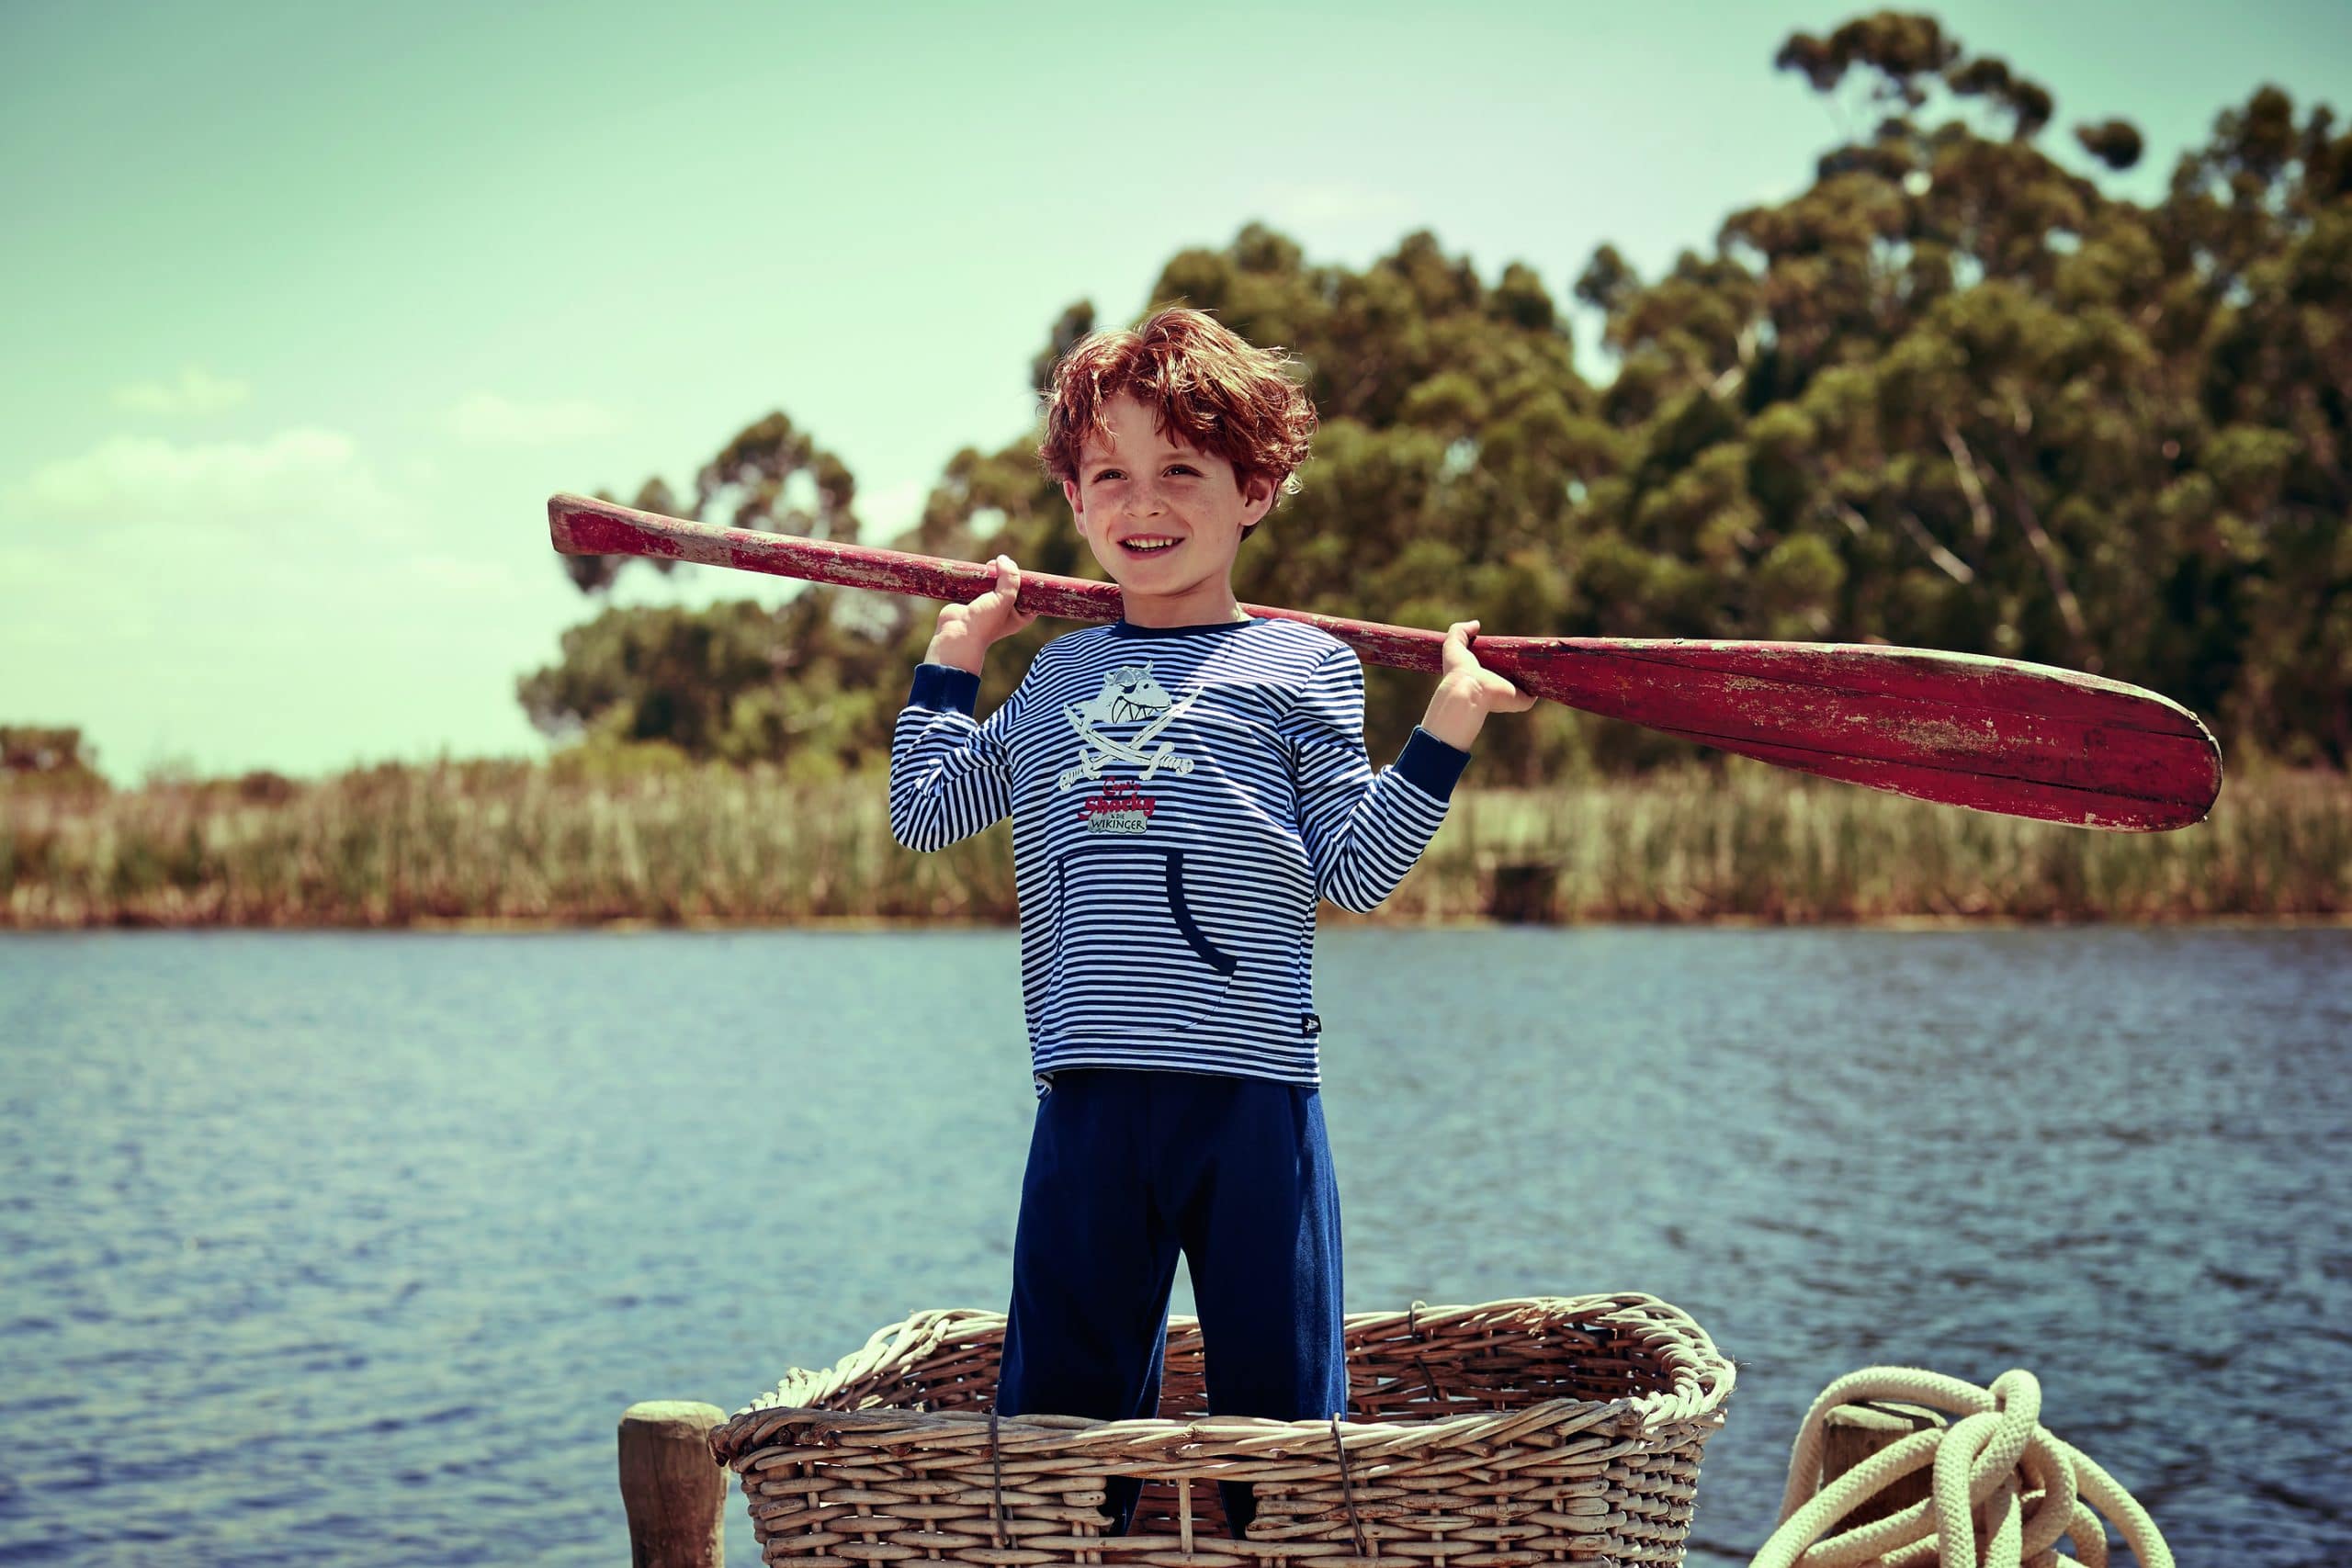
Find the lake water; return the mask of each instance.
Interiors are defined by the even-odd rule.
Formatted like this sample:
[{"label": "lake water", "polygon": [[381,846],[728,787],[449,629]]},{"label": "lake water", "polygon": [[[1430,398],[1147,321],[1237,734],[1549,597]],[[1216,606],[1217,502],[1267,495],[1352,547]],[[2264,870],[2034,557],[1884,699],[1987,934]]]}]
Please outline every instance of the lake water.
[{"label": "lake water", "polygon": [[[681,1397],[734,1409],[919,1307],[1002,1304],[1032,1101],[1010,931],[545,934],[120,933],[0,938],[0,1562],[592,1563],[626,1561],[614,1429],[630,1402]],[[1707,1455],[1690,1561],[1743,1564],[1770,1532],[1796,1421],[1830,1378],[1869,1363],[1921,1364],[1984,1384],[2012,1366],[2039,1375],[2046,1423],[2135,1491],[2185,1563],[2314,1564],[2352,1556],[2342,1392],[2352,1381],[2352,930],[2120,929],[1889,931],[1613,928],[1414,931],[1349,928],[1319,939],[1327,1112],[1343,1197],[1351,1310],[1636,1288],[1685,1307],[1739,1365],[1738,1391]],[[729,1496],[729,1561],[759,1561],[740,1494]]]}]

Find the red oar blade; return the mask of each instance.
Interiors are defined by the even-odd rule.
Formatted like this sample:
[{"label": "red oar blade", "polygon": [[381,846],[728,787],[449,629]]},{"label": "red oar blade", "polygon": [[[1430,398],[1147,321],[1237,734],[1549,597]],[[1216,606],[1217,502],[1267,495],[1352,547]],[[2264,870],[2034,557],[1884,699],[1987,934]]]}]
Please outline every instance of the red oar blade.
[{"label": "red oar blade", "polygon": [[1515,637],[1478,637],[1479,659],[1533,694],[1789,768],[1951,805],[2096,828],[2141,831],[2175,829],[2203,820],[2218,795],[2222,774],[2220,749],[2194,714],[2158,694],[2129,684],[2046,666],[1958,653],[1867,645]]}]

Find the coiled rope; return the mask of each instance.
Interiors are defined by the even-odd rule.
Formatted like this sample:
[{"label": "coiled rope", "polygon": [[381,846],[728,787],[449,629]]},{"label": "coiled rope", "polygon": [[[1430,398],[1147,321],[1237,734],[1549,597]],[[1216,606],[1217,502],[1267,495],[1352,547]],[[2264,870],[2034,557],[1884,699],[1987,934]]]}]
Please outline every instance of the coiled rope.
[{"label": "coiled rope", "polygon": [[[1752,1561],[1751,1568],[1849,1568],[1872,1562],[1890,1568],[2051,1568],[2068,1562],[2106,1568],[2108,1551],[2105,1519],[2112,1519],[2142,1568],[2172,1568],[2173,1558],[2153,1522],[2136,1501],[2096,1463],[2039,1426],[2041,1389],[2031,1372],[2011,1369],[1987,1389],[1918,1368],[1872,1367],[1838,1378],[1813,1403],[1796,1438],[1778,1526]],[[1838,1404],[1879,1397],[1925,1404],[1965,1416],[1951,1427],[1912,1433],[1823,1486],[1820,1482],[1826,1417]],[[1820,1540],[1837,1521],[1898,1478],[1933,1465],[1931,1497],[1882,1519]],[[2054,1548],[2062,1536],[2070,1539],[2080,1557],[2062,1558]]]}]

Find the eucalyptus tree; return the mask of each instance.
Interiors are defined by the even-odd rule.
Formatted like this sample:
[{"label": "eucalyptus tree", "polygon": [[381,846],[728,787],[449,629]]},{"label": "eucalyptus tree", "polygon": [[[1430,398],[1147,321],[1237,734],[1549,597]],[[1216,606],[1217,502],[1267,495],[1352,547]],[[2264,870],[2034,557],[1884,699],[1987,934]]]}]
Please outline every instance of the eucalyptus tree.
[{"label": "eucalyptus tree", "polygon": [[[1650,279],[1606,243],[1568,281],[1568,297],[1599,321],[1602,381],[1579,374],[1570,320],[1533,265],[1511,260],[1491,279],[1421,230],[1363,269],[1309,262],[1295,241],[1261,223],[1169,259],[1136,312],[1187,302],[1295,356],[1322,420],[1303,482],[1242,545],[1234,584],[1242,600],[1430,626],[1474,615],[1497,633],[1880,640],[1997,654],[2104,672],[2171,694],[2208,716],[2234,751],[2344,765],[2352,738],[2352,139],[2270,85],[2222,113],[2152,207],[2105,194],[2095,175],[2132,167],[2144,150],[2137,129],[2111,117],[2073,126],[2074,169],[2051,152],[2054,95],[1997,56],[1972,55],[1928,14],[1881,11],[1783,42],[1775,62],[1867,122],[1817,159],[1807,186],[1784,201],[1742,208]],[[822,769],[878,758],[933,610],[886,596],[808,592],[787,615],[722,604],[703,612],[607,612],[524,687],[535,719],[665,739],[714,756],[817,753]],[[900,547],[969,559],[1006,552],[1033,570],[1098,576],[1030,434],[994,450],[966,446],[948,458]],[[854,540],[854,484],[846,468],[776,412],[723,447],[684,503],[650,479],[635,503],[651,510]],[[1588,761],[1620,766],[1675,751],[1675,742],[1549,707],[1481,733],[1482,779],[1532,783]],[[1425,680],[1369,671],[1367,728],[1376,756],[1390,753],[1419,710]],[[1091,300],[1062,310],[1025,372],[1041,389],[1060,353],[1100,323]],[[1001,701],[1036,647],[1066,626],[1039,622],[988,666],[982,705]],[[570,558],[583,590],[609,587],[611,568]]]}]

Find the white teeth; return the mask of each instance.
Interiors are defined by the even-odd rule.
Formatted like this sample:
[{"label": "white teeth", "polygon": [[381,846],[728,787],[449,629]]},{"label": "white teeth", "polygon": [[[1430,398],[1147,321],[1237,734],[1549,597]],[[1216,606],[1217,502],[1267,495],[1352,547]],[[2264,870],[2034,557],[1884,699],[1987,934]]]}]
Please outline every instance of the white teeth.
[{"label": "white teeth", "polygon": [[1136,539],[1125,540],[1125,547],[1141,553],[1155,553],[1159,550],[1172,547],[1181,541],[1171,539],[1154,544],[1146,543]]}]

